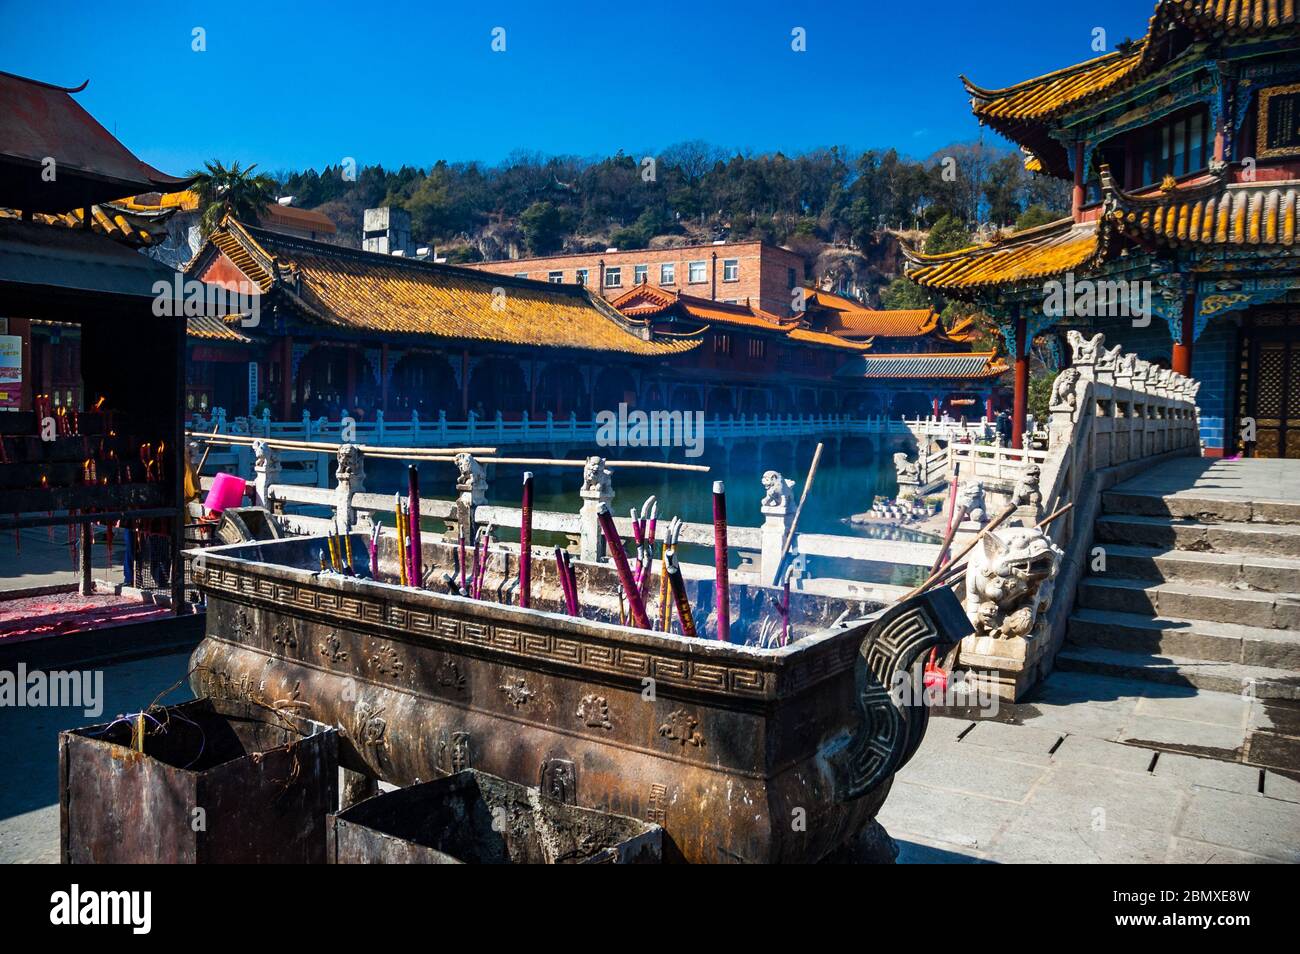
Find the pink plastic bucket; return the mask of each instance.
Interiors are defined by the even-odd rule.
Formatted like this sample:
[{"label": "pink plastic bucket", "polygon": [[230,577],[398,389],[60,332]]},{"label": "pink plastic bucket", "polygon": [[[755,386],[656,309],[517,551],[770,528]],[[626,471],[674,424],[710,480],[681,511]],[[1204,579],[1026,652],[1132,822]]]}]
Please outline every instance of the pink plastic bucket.
[{"label": "pink plastic bucket", "polygon": [[245,482],[243,478],[233,474],[223,472],[217,474],[204,504],[205,508],[213,513],[219,514],[228,508],[239,507],[242,503],[245,491]]}]

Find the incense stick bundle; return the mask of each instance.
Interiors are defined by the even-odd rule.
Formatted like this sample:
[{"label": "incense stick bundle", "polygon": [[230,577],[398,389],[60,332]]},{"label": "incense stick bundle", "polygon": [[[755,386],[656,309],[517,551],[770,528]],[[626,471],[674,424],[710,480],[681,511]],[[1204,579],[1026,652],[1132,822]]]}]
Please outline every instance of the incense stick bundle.
[{"label": "incense stick bundle", "polygon": [[461,595],[468,595],[467,584],[467,565],[466,542],[465,535],[463,527],[458,527],[459,569],[459,590]]},{"label": "incense stick bundle", "polygon": [[622,540],[617,532],[612,514],[607,504],[602,503],[598,512],[598,519],[622,586],[627,598],[632,624],[639,628],[648,629],[649,625],[639,590],[635,585]]},{"label": "incense stick bundle", "polygon": [[410,518],[409,540],[410,560],[409,576],[412,585],[418,588],[422,586],[422,554],[420,530],[420,520],[421,514],[419,490],[419,468],[413,464],[408,466],[408,502]]},{"label": "incense stick bundle", "polygon": [[396,526],[399,558],[399,581],[402,586],[408,585],[408,577],[409,561],[405,534],[406,523],[400,496],[395,493],[395,522]]}]

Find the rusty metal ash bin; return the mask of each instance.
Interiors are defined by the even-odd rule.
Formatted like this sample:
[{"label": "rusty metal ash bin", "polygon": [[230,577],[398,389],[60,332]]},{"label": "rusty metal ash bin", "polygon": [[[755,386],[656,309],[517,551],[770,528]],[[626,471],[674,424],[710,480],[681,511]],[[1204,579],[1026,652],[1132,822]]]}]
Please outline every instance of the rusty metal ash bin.
[{"label": "rusty metal ash bin", "polygon": [[579,808],[544,796],[539,789],[471,769],[369,798],[329,818],[329,859],[331,863],[518,864],[657,864],[663,860],[663,830],[659,825],[603,811]]},{"label": "rusty metal ash bin", "polygon": [[135,749],[131,722],[124,720],[61,732],[59,739],[61,858],[64,863],[324,863],[326,845],[325,816],[338,805],[337,731],[329,726],[241,701],[201,699],[174,706],[151,708],[143,753]]}]

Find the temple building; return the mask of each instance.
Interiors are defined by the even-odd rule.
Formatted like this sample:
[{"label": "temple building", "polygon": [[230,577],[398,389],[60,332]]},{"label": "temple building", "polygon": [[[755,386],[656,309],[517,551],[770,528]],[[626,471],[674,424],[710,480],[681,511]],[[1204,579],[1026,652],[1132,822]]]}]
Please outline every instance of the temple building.
[{"label": "temple building", "polygon": [[258,316],[192,328],[187,411],[223,406],[232,415],[253,412],[264,403],[276,419],[295,419],[303,415],[373,419],[376,412],[407,417],[463,419],[472,411],[481,418],[501,413],[505,419],[576,414],[587,420],[594,410],[637,402],[649,373],[663,360],[700,348],[700,338],[657,336],[645,322],[628,318],[579,286],[548,284],[311,241],[228,219],[212,233],[187,270],[190,277],[232,288],[250,284],[260,291]]},{"label": "temple building", "polygon": [[[658,331],[705,336],[704,349],[674,363],[669,379],[674,407],[700,408],[708,413],[844,413],[857,415],[982,417],[992,416],[998,380],[1007,369],[992,353],[967,351],[965,332],[949,337],[933,311],[873,311],[840,296],[808,292],[801,316],[785,318],[744,303],[713,302],[643,283],[610,302],[624,314],[649,320]],[[691,378],[703,379],[704,384],[689,385]]]},{"label": "temple building", "polygon": [[14,212],[0,215],[0,486],[5,504],[4,529],[16,532],[66,523],[77,546],[81,595],[92,591],[93,524],[117,522],[158,544],[149,587],[169,590],[174,611],[183,611],[183,573],[179,571],[184,506],[182,465],[185,323],[156,287],[171,280],[172,271],[136,251],[149,240],[151,221],[122,214],[113,197],[154,189],[178,192],[193,180],[170,176],[144,163],[97,121],[73,97],[86,87],[67,88],[0,72],[0,207]]},{"label": "temple building", "polygon": [[[258,289],[258,314],[240,319],[190,318],[186,411],[202,415],[219,406],[232,416],[268,411],[278,421],[314,417],[371,419],[381,410],[389,419],[466,419],[569,417],[589,421],[594,413],[619,407],[700,411],[711,417],[800,414],[982,415],[989,411],[998,377],[1006,370],[989,352],[941,352],[961,345],[942,333],[932,313],[899,320],[896,313],[876,312],[881,338],[861,338],[861,323],[841,334],[813,327],[807,317],[780,316],[747,303],[712,301],[642,282],[609,302],[580,284],[547,282],[327,244],[228,219],[209,238],[187,269],[188,277],[229,288]],[[892,332],[915,346],[876,355],[874,345]]]},{"label": "temple building", "polygon": [[1041,336],[1104,332],[1107,342],[1200,380],[1201,438],[1208,455],[1300,456],[1300,249],[1296,242],[1297,197],[1300,193],[1300,37],[1292,3],[1160,2],[1143,38],[1110,54],[1002,89],[984,89],[963,78],[978,119],[1022,146],[1029,169],[1073,182],[1072,216],[951,253],[931,256],[908,251],[908,276],[937,295],[977,303],[997,320],[1015,365],[1013,442],[1020,443],[1027,401],[1029,345]]}]

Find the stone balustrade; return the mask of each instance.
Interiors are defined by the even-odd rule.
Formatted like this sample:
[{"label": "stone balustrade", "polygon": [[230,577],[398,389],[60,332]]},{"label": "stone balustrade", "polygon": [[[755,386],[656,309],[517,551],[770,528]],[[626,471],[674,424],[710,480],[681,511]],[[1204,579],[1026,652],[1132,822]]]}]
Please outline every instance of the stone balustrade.
[{"label": "stone balustrade", "polygon": [[[1166,457],[1200,453],[1198,413],[1195,402],[1200,383],[1115,348],[1106,351],[1102,333],[1087,339],[1071,330],[1072,365],[1058,374],[1051,394],[1046,452],[1000,448],[990,458],[978,450],[953,449],[953,461],[966,460],[974,465],[968,479],[983,481],[986,494],[992,478],[1003,480],[1005,498],[1019,507],[999,537],[1027,541],[1031,527],[1068,504],[1071,508],[1045,528],[1046,539],[1060,554],[1059,569],[1029,605],[1042,619],[1029,635],[989,635],[977,622],[978,608],[967,602],[978,632],[963,641],[959,663],[1006,700],[1017,698],[1050,670],[1054,656],[1061,643],[1079,579],[1086,568],[1102,491]],[[997,558],[990,555],[983,568],[992,574]],[[991,513],[1005,507],[991,504]]]}]

